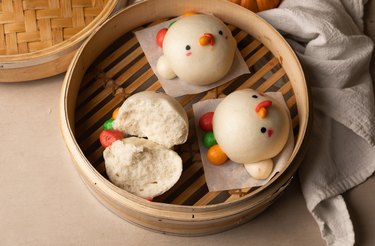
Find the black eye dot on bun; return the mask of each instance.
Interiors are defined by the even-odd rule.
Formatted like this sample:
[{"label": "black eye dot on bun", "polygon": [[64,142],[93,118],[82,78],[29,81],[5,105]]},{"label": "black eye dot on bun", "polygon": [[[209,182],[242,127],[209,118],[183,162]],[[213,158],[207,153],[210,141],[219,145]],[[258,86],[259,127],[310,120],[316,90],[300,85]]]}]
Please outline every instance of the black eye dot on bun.
[{"label": "black eye dot on bun", "polygon": [[186,45],[185,49],[188,50],[192,49],[191,48],[191,46],[190,45]]},{"label": "black eye dot on bun", "polygon": [[264,127],[262,127],[260,131],[262,132],[260,133],[265,133],[267,129]]},{"label": "black eye dot on bun", "polygon": [[223,35],[223,31],[220,30],[219,33],[219,35]]},{"label": "black eye dot on bun", "polygon": [[252,98],[256,98],[255,99],[259,97],[256,95],[252,95]]}]

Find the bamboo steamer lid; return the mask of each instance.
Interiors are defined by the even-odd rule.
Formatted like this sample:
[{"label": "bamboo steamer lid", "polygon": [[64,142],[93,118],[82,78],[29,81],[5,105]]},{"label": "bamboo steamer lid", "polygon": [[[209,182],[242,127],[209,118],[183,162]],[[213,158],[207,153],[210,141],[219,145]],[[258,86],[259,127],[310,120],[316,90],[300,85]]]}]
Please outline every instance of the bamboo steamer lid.
[{"label": "bamboo steamer lid", "polygon": [[66,71],[69,64],[76,51],[82,43],[96,27],[100,25],[115,9],[124,5],[127,1],[117,0],[112,1],[108,0],[2,0],[0,3],[0,82],[11,82],[26,81],[43,78],[55,75]]},{"label": "bamboo steamer lid", "polygon": [[[150,0],[135,4],[117,13],[96,29],[76,53],[64,79],[60,104],[60,124],[63,136],[75,166],[82,179],[94,196],[113,212],[124,219],[148,229],[164,233],[188,236],[206,235],[223,231],[237,226],[255,217],[275,201],[289,183],[301,162],[307,148],[311,125],[311,105],[308,86],[297,57],[282,36],[270,25],[254,13],[227,0]],[[223,96],[236,89],[254,88],[260,91],[279,90],[286,99],[292,116],[295,139],[295,146],[284,170],[275,175],[265,186],[218,192],[209,192],[206,185],[195,134],[191,133],[186,144],[177,147],[176,151],[181,155],[184,163],[184,170],[179,181],[172,189],[151,202],[136,196],[115,186],[107,179],[102,156],[103,149],[98,140],[104,121],[110,118],[114,109],[123,103],[123,99],[116,94],[131,94],[144,90],[162,91],[160,84],[150,67],[133,33],[135,29],[142,28],[155,22],[190,12],[212,13],[229,25],[240,47],[240,51],[253,74],[239,78],[209,91],[195,95],[188,95],[177,98],[187,111],[190,122],[194,120],[191,110],[191,104],[197,101]],[[191,123],[190,132],[195,128]]]}]

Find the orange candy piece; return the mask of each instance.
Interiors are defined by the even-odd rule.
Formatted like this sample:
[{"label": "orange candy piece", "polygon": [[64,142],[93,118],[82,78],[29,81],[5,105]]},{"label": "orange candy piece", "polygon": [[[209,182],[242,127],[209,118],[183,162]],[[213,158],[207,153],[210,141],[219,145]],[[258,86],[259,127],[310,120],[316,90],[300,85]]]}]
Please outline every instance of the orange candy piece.
[{"label": "orange candy piece", "polygon": [[205,46],[209,45],[213,46],[215,42],[214,36],[210,33],[204,33],[204,35],[200,37],[199,42],[199,43],[201,46]]},{"label": "orange candy piece", "polygon": [[184,13],[183,16],[186,17],[196,15],[197,13],[193,11],[188,11]]},{"label": "orange candy piece", "polygon": [[210,38],[207,36],[202,36],[201,38],[200,36],[199,43],[201,46],[206,46],[209,44],[210,44]]},{"label": "orange candy piece", "polygon": [[267,109],[264,107],[262,107],[257,113],[259,117],[259,118],[263,119],[266,118],[268,110],[267,112]]},{"label": "orange candy piece", "polygon": [[215,165],[219,165],[223,164],[227,161],[228,157],[227,156],[223,151],[218,144],[216,144],[209,148],[207,154],[207,158],[211,163]]},{"label": "orange candy piece", "polygon": [[112,119],[115,120],[118,114],[120,108],[119,107],[115,109],[112,115]]}]

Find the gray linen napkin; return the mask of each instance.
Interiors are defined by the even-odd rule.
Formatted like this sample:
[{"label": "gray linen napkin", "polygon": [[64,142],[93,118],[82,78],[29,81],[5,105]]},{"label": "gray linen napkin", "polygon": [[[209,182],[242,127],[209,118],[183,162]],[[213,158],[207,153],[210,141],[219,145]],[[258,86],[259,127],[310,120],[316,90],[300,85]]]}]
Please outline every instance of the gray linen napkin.
[{"label": "gray linen napkin", "polygon": [[353,226],[344,200],[340,194],[365,181],[375,171],[375,121],[374,98],[369,68],[373,45],[372,41],[363,34],[363,8],[366,0],[284,0],[278,9],[273,9],[258,14],[269,22],[285,36],[297,54],[303,67],[307,80],[312,85],[312,96],[314,107],[314,122],[311,145],[306,157],[300,168],[300,181],[303,194],[308,208],[319,225],[322,236],[326,241],[328,245],[353,245],[355,241]]}]

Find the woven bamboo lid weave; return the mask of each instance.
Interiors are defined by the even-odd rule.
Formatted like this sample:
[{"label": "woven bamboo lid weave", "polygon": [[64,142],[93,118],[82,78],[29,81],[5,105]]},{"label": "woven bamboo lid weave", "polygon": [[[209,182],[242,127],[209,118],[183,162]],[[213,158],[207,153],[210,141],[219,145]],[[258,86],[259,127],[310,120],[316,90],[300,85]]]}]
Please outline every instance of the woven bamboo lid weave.
[{"label": "woven bamboo lid weave", "polygon": [[88,35],[107,18],[113,12],[116,7],[120,7],[126,3],[126,1],[117,0],[113,1],[107,0],[0,0],[0,82],[13,82],[31,80],[42,78],[58,74],[66,70],[75,52]]}]

